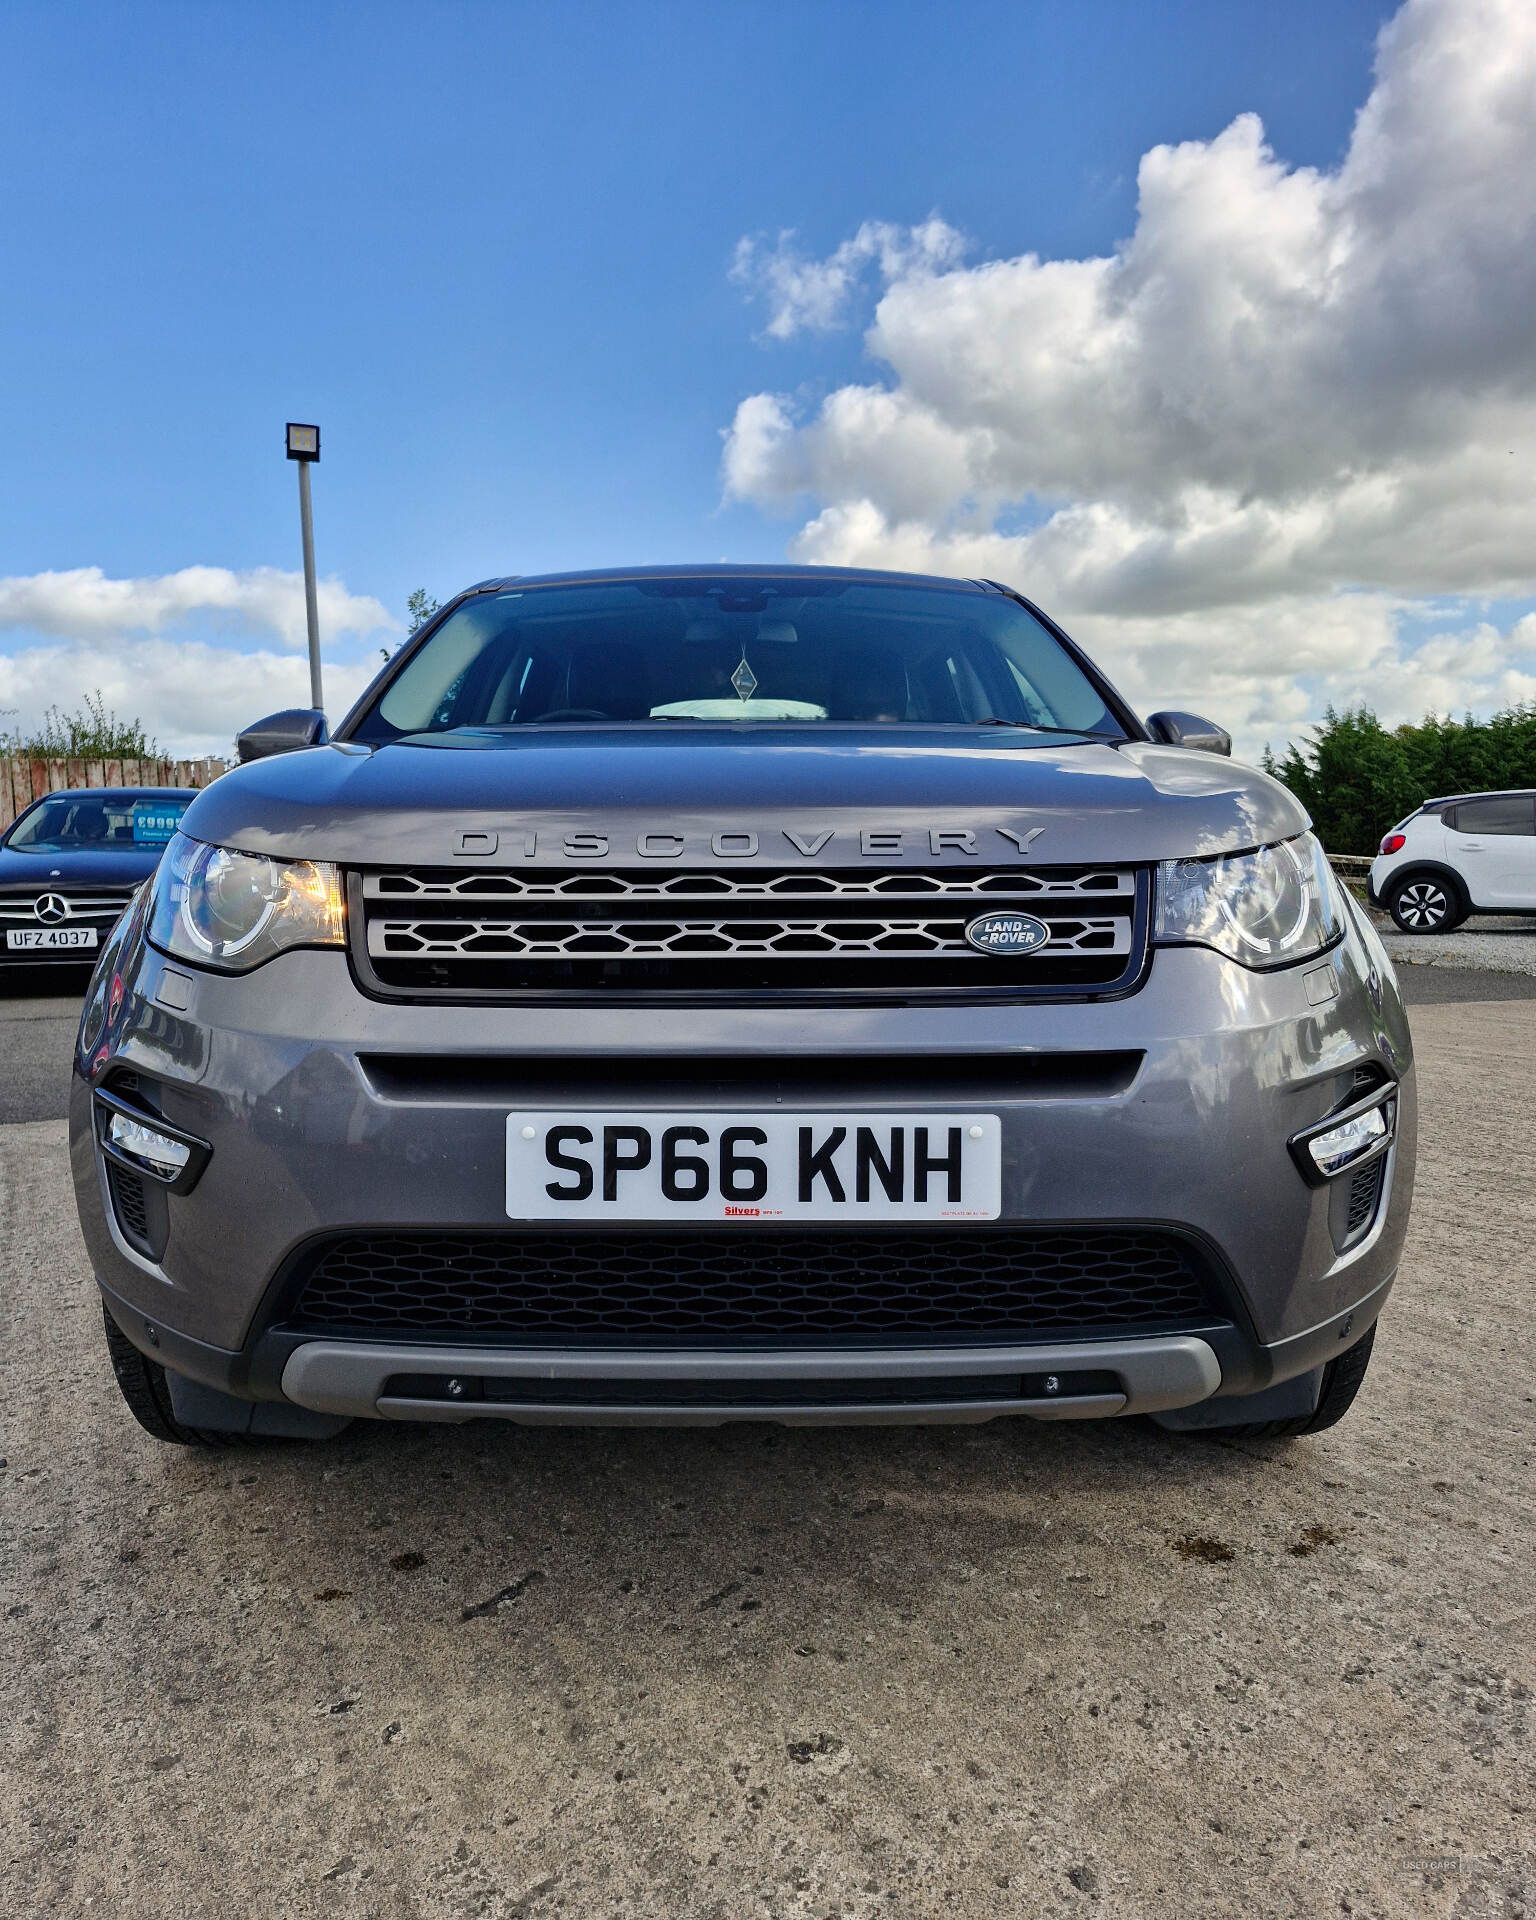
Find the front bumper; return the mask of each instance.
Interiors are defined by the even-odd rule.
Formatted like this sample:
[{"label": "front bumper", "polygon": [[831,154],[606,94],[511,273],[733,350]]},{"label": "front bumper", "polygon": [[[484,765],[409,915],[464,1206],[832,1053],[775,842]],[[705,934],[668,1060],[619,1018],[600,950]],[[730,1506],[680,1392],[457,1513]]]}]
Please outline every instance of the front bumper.
[{"label": "front bumper", "polygon": [[[72,1104],[73,1167],[86,1242],[111,1311],[130,1339],[185,1376],[240,1397],[375,1417],[622,1421],[923,1419],[1151,1412],[1264,1389],[1317,1367],[1370,1326],[1396,1273],[1413,1178],[1414,1086],[1409,1033],[1387,961],[1362,915],[1352,914],[1346,939],[1316,965],[1255,975],[1198,948],[1159,951],[1145,987],[1125,1000],[1077,1005],[655,1010],[384,1005],[358,993],[342,953],[293,952],[242,979],[187,973],[145,946],[136,924],[121,928],[87,1005]],[[890,1080],[877,1099],[894,1110],[970,1105],[965,1062],[1017,1060],[1018,1085],[986,1094],[1004,1121],[1003,1224],[1155,1223],[1198,1242],[1222,1277],[1224,1310],[1172,1328],[997,1338],[851,1348],[566,1346],[315,1336],[287,1325],[283,1277],[307,1246],[347,1230],[503,1230],[504,1114],[537,1087],[580,1086],[572,1105],[741,1107],[730,1074],[774,1062],[796,1106],[846,1107],[842,1067]],[[93,1089],[130,1073],[165,1120],[211,1148],[196,1190],[170,1198],[164,1250],[151,1259],[128,1242],[116,1221],[92,1121]],[[1383,1072],[1398,1084],[1398,1129],[1370,1232],[1340,1251],[1329,1194],[1302,1181],[1286,1141],[1339,1106],[1359,1068]],[[1051,1073],[1049,1063],[1135,1055],[1130,1073]],[[1047,1375],[1094,1376],[1091,1393],[1029,1391]],[[966,1393],[946,1399],[943,1380],[963,1376]],[[448,1379],[470,1382],[464,1401],[447,1397]],[[543,1381],[536,1397],[518,1397],[517,1381]]]},{"label": "front bumper", "polygon": [[[907,1418],[981,1421],[1007,1412],[1039,1418],[1082,1418],[1183,1407],[1212,1395],[1220,1383],[1220,1366],[1209,1343],[1188,1335],[1134,1341],[1068,1342],[1008,1348],[861,1349],[788,1352],[673,1351],[564,1353],[382,1345],[313,1341],[295,1349],[282,1374],[286,1398],[314,1412],[432,1420],[498,1416],[532,1424],[717,1424],[726,1419],[751,1418],[794,1424],[885,1422]],[[436,1381],[481,1389],[472,1398],[429,1389]],[[1097,1374],[1091,1391],[1071,1390]],[[878,1398],[857,1392],[873,1386]]]}]

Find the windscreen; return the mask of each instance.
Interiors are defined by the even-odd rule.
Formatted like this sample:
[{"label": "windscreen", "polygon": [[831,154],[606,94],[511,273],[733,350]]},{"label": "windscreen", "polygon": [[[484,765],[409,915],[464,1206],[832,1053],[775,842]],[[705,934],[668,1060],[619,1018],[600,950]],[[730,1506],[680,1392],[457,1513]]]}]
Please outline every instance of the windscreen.
[{"label": "windscreen", "polygon": [[110,791],[62,794],[51,797],[19,821],[6,842],[8,848],[25,851],[58,852],[92,850],[129,852],[164,846],[174,834],[190,801],[178,795],[165,798]]},{"label": "windscreen", "polygon": [[964,725],[1001,721],[1053,731],[1125,736],[1090,679],[1050,631],[1018,603],[1001,594],[914,584],[726,577],[608,582],[502,591],[469,599],[434,632],[350,733],[361,741],[472,728],[595,723],[735,723]]}]

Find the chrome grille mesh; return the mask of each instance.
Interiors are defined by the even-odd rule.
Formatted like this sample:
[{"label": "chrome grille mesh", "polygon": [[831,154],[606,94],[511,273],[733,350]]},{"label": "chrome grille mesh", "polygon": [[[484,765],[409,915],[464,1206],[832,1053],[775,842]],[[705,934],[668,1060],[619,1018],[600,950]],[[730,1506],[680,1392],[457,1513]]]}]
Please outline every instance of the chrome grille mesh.
[{"label": "chrome grille mesh", "polygon": [[0,894],[0,924],[41,925],[36,912],[38,899],[52,896],[64,902],[64,918],[51,923],[64,925],[85,921],[115,920],[127,906],[136,889],[98,889],[88,892],[70,891],[60,886],[40,888],[23,893]]},{"label": "chrome grille mesh", "polygon": [[[367,985],[406,997],[507,996],[613,997],[616,991],[699,999],[729,993],[929,991],[1090,993],[1116,989],[1138,972],[1144,947],[1144,882],[1134,870],[1096,867],[1023,869],[949,866],[938,868],[672,870],[604,868],[517,871],[387,870],[353,877],[353,953]],[[1042,921],[1049,937],[1031,954],[978,953],[965,934],[976,915],[1011,908]]]},{"label": "chrome grille mesh", "polygon": [[[436,921],[371,919],[367,930],[370,955],[445,955],[490,958],[646,958],[694,956],[728,959],[774,955],[861,958],[881,954],[962,956],[972,951],[964,935],[964,918],[924,920],[893,916],[889,919],[658,920],[626,922],[593,918],[578,921],[485,919]],[[1130,948],[1130,925],[1125,919],[1073,917],[1054,921],[1044,954],[1066,952],[1124,955]]]}]

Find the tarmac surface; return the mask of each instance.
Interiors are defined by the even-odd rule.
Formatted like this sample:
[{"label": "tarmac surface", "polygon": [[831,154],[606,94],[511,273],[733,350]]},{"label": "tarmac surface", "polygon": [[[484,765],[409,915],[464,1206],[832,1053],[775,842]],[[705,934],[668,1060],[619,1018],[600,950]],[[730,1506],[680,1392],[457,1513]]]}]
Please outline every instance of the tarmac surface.
[{"label": "tarmac surface", "polygon": [[67,1106],[73,1044],[89,975],[71,970],[66,982],[27,969],[0,973],[0,1124],[64,1117]]},{"label": "tarmac surface", "polygon": [[[1414,1021],[1422,1078],[1420,1185],[1409,1252],[1357,1407],[1329,1434],[1287,1444],[1177,1438],[1142,1422],[917,1429],[616,1431],[355,1427],[335,1443],[198,1454],[158,1446],[136,1429],[116,1395],[67,1184],[60,1119],[0,1125],[0,1671],[0,1906],[7,1915],[445,1917],[1014,1915],[1525,1915],[1536,1900],[1536,1786],[1530,1743],[1536,1612],[1531,1586],[1536,1200],[1529,1169],[1536,998],[1421,1003]],[[0,1059],[38,1061],[34,1102],[59,1099],[51,1026],[69,1037],[68,1009],[26,996],[0,1011]]]}]

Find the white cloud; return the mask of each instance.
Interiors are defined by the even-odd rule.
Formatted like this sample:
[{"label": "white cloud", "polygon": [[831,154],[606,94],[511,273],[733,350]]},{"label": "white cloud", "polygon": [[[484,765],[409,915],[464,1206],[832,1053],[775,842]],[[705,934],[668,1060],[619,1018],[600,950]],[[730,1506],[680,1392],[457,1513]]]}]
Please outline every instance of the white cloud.
[{"label": "white cloud", "polygon": [[[0,634],[15,637],[0,649],[0,731],[31,731],[50,706],[77,711],[85,694],[100,690],[108,706],[124,718],[139,718],[163,748],[178,755],[229,754],[236,731],[274,709],[309,704],[303,576],[268,568],[243,571],[197,566],[162,575],[113,580],[97,566],[0,579]],[[339,717],[381,663],[377,649],[360,647],[369,637],[396,637],[402,629],[376,598],[351,593],[336,579],[319,582],[318,601],[327,710]],[[193,634],[166,631],[191,626]]]},{"label": "white cloud", "polygon": [[936,271],[956,263],[964,252],[964,237],[935,216],[926,221],[910,227],[868,220],[827,258],[818,260],[799,251],[793,230],[782,230],[771,250],[761,236],[743,237],[736,249],[729,277],[766,299],[770,312],[765,332],[775,339],[788,339],[801,330],[827,331],[843,323],[850,301],[872,267],[888,283]]},{"label": "white cloud", "polygon": [[[0,730],[31,729],[50,706],[78,711],[84,694],[100,691],[107,707],[124,719],[139,718],[162,750],[176,757],[232,756],[234,736],[243,728],[272,710],[309,705],[308,670],[302,657],[268,650],[239,650],[185,638],[80,639],[0,654],[0,716],[10,709],[17,718],[0,718]],[[367,658],[325,663],[326,709],[334,720],[344,713],[382,662],[376,652]]]},{"label": "white cloud", "polygon": [[1258,119],[1244,114],[1215,139],[1155,147],[1141,162],[1135,231],[1107,258],[1045,261],[1033,254],[963,266],[955,243],[881,251],[871,222],[825,261],[804,260],[786,238],[771,255],[750,248],[741,271],[766,291],[774,336],[837,321],[876,265],[885,280],[865,341],[889,377],[838,389],[807,416],[786,396],[761,392],[742,401],[724,447],[726,492],[773,510],[812,508],[791,546],[800,558],[991,574],[1023,587],[1098,650],[1134,691],[1228,699],[1239,728],[1284,728],[1355,689],[1395,715],[1521,697],[1532,681],[1532,639],[1509,620],[1475,624],[1415,650],[1399,631],[1414,602],[1429,596],[1526,597],[1536,589],[1536,125],[1536,11],[1527,0],[1410,0],[1380,35],[1375,83],[1337,169],[1289,168],[1268,146]]},{"label": "white cloud", "polygon": [[[859,565],[958,577],[1001,579],[1019,585],[1054,615],[1069,607],[1066,625],[1142,713],[1165,707],[1209,713],[1232,731],[1240,754],[1250,759],[1294,736],[1327,705],[1369,704],[1387,725],[1419,719],[1427,712],[1485,712],[1536,698],[1536,614],[1455,625],[1411,642],[1407,635],[1434,623],[1435,609],[1412,598],[1380,591],[1278,590],[1223,602],[1215,586],[1208,600],[1193,592],[1178,606],[1149,590],[1138,609],[1133,578],[1122,568],[1122,589],[1099,599],[1093,581],[1063,582],[1048,545],[1056,520],[1032,535],[1010,536],[982,529],[936,531],[919,521],[889,523],[869,502],[826,508],[794,537],[794,558],[813,564]],[[1115,575],[1115,532],[1098,529],[1105,571]],[[1087,546],[1072,547],[1072,563],[1085,570],[1094,564]],[[1052,572],[1059,590],[1049,595],[1038,583],[1041,572]]]},{"label": "white cloud", "polygon": [[[98,566],[0,578],[0,629],[13,628],[71,638],[133,632],[155,632],[194,620],[233,632],[269,633],[289,648],[305,647],[307,631],[302,575],[267,567],[238,571],[196,565],[166,575],[109,579]],[[379,630],[399,631],[399,625],[373,597],[351,594],[337,579],[318,582],[318,613],[323,641],[345,633],[362,637]]]}]

